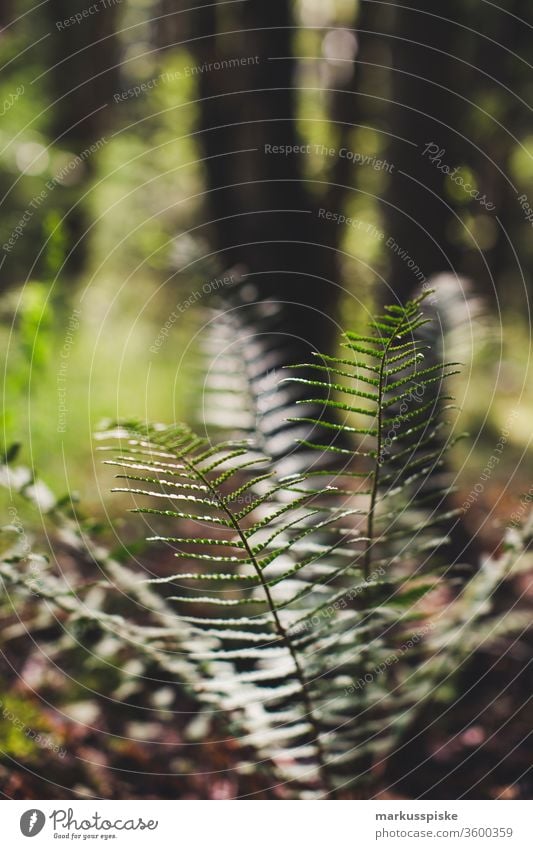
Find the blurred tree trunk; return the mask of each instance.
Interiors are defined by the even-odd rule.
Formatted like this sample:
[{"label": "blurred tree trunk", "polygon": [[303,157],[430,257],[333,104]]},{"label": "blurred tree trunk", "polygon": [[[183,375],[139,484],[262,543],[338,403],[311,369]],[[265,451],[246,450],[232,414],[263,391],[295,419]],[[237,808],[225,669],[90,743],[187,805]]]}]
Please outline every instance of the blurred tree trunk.
[{"label": "blurred tree trunk", "polygon": [[[393,72],[389,127],[395,137],[391,143],[389,158],[394,163],[394,173],[386,197],[385,213],[388,233],[399,249],[391,252],[391,272],[389,277],[392,290],[402,302],[409,297],[419,284],[405,257],[412,259],[425,276],[456,269],[459,253],[456,243],[451,237],[454,218],[450,200],[445,191],[446,176],[438,164],[454,167],[464,161],[465,143],[461,136],[461,123],[465,106],[458,93],[468,96],[465,86],[465,73],[455,58],[462,42],[462,32],[455,22],[464,19],[464,0],[450,0],[442,10],[429,10],[424,0],[411,0],[410,4],[397,3],[390,40]],[[434,163],[430,162],[430,153],[423,155],[428,145],[433,145],[431,151],[440,153]]]},{"label": "blurred tree trunk", "polygon": [[[488,104],[488,116],[480,126],[479,116],[471,115],[464,131],[467,138],[473,136],[486,155],[478,155],[473,167],[481,185],[495,205],[493,216],[498,216],[505,228],[494,223],[490,239],[482,253],[472,251],[467,258],[467,272],[475,278],[495,307],[497,300],[516,297],[516,292],[508,285],[509,275],[520,276],[509,234],[519,233],[525,222],[512,183],[511,157],[514,152],[513,136],[520,140],[531,134],[531,117],[524,104],[530,102],[530,89],[531,73],[528,57],[531,30],[523,24],[523,19],[531,16],[531,5],[523,0],[509,0],[504,11],[508,13],[481,10],[484,38],[477,38],[477,48],[472,61],[479,74],[476,87],[470,96],[477,103]],[[494,80],[499,83],[499,92]]]},{"label": "blurred tree trunk", "polygon": [[8,25],[13,18],[12,5],[11,0],[4,0],[0,5],[0,29],[1,29]]},{"label": "blurred tree trunk", "polygon": [[[228,295],[225,303],[239,312],[252,391],[258,400],[267,383],[272,387],[278,369],[285,365],[309,362],[311,351],[331,352],[339,335],[336,320],[341,290],[337,250],[342,228],[318,214],[324,202],[304,180],[302,142],[297,130],[295,67],[292,46],[295,25],[288,0],[268,4],[262,0],[251,0],[231,6],[213,4],[191,12],[189,23],[190,46],[199,69],[200,123],[208,192],[206,206],[220,261],[226,268],[238,265],[245,270],[245,280]],[[270,392],[269,408],[280,411],[268,427],[271,437],[285,430],[293,446],[291,427],[284,420],[295,397],[295,387],[282,393]],[[354,122],[356,95],[349,91],[335,102],[336,119],[348,126]],[[267,440],[266,450],[281,457],[290,442]],[[342,189],[335,198],[337,212],[343,209]],[[348,78],[347,89],[355,80],[355,66]],[[293,407],[292,415],[303,411]]]},{"label": "blurred tree trunk", "polygon": [[[48,81],[52,111],[49,134],[52,142],[76,155],[81,154],[105,136],[111,126],[113,95],[119,88],[119,76],[118,69],[120,57],[119,42],[115,32],[121,8],[120,2],[98,3],[96,13],[87,16],[80,22],[65,26],[64,22],[77,13],[88,9],[85,0],[51,0],[43,7],[50,38],[48,42]],[[68,213],[65,226],[67,243],[73,247],[86,231],[88,223],[84,208],[78,203]],[[92,154],[83,160],[83,172],[69,191],[67,200],[68,206],[75,203],[86,189],[94,168]],[[85,261],[86,244],[83,239],[68,258],[68,269],[74,273],[79,272]]]},{"label": "blurred tree trunk", "polygon": [[[200,95],[202,99],[200,119],[209,193],[208,204],[220,258],[227,265],[244,264],[260,298],[287,300],[287,327],[295,336],[302,332],[307,346],[324,350],[330,348],[333,325],[329,318],[335,314],[338,300],[335,230],[318,217],[318,205],[302,180],[302,153],[281,154],[268,151],[280,147],[293,149],[301,143],[296,128],[292,47],[293,25],[289,2],[266,3],[262,0],[248,0],[229,13],[216,5],[197,11],[194,30],[198,39],[191,44],[200,67],[232,58],[246,63],[236,67],[202,72],[199,76]],[[226,28],[235,32],[225,35]]]}]

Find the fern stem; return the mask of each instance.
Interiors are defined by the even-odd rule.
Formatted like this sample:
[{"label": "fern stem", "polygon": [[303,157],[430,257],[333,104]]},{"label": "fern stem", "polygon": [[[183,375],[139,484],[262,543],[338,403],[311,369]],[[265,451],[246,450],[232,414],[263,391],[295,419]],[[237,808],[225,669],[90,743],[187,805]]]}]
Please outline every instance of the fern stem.
[{"label": "fern stem", "polygon": [[365,581],[370,577],[372,550],[374,542],[374,523],[377,499],[380,483],[380,473],[382,462],[381,456],[383,441],[383,405],[385,374],[385,370],[387,363],[387,355],[394,339],[394,335],[398,335],[406,321],[406,316],[404,315],[396,328],[395,333],[390,336],[384,348],[380,364],[378,379],[377,441],[376,452],[376,461],[367,520],[367,539],[363,561],[363,574]]},{"label": "fern stem", "polygon": [[225,513],[243,545],[257,575],[264,593],[280,639],[289,652],[295,668],[296,677],[301,689],[303,705],[313,734],[317,755],[318,770],[325,792],[325,797],[329,798],[334,790],[330,781],[325,752],[320,736],[320,730],[309,688],[309,684],[306,678],[295,648],[289,635],[280,618],[267,581],[246,536],[243,532],[238,521],[209,479],[182,454],[182,459],[192,472],[197,475],[208,488],[221,510]]},{"label": "fern stem", "polygon": [[386,353],[388,349],[386,347],[380,366],[378,392],[377,433],[376,461],[370,497],[370,503],[367,517],[366,540],[363,562],[363,575],[366,582],[370,575],[372,551],[374,540],[374,521],[377,497],[379,491],[381,463],[382,439],[382,430],[383,410],[382,405],[384,372],[386,361]]}]

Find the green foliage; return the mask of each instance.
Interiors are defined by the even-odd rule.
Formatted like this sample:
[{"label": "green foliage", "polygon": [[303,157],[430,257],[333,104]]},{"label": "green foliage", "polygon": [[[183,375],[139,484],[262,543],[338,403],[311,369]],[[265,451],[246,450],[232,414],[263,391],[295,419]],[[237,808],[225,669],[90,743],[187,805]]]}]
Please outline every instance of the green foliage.
[{"label": "green foliage", "polygon": [[5,756],[16,759],[35,759],[39,751],[38,745],[33,741],[38,728],[44,735],[48,730],[46,721],[37,709],[26,698],[5,693],[2,686],[2,697],[0,703],[0,752]]},{"label": "green foliage", "polygon": [[[352,451],[332,444],[317,443],[310,439],[301,443],[308,448],[332,454],[336,461],[335,472],[339,474],[339,456],[346,460],[345,474],[364,480],[357,494],[368,496],[366,543],[362,567],[363,576],[367,579],[374,566],[391,561],[391,548],[398,549],[402,560],[426,550],[428,532],[441,524],[445,517],[435,509],[419,527],[413,523],[413,515],[406,508],[419,507],[421,501],[436,503],[443,502],[448,490],[446,485],[439,486],[432,483],[446,450],[454,444],[453,440],[442,441],[442,412],[452,407],[450,397],[440,390],[445,379],[457,373],[458,363],[434,362],[431,357],[431,347],[420,338],[420,330],[429,323],[420,310],[425,294],[403,306],[385,306],[385,312],[370,323],[368,335],[352,332],[344,334],[343,348],[350,353],[349,359],[318,354],[314,363],[293,367],[314,371],[317,379],[294,377],[288,380],[311,387],[309,398],[296,401],[302,405],[321,403],[326,411],[320,419],[301,417],[292,421],[303,421],[320,429],[325,428],[354,435],[361,440],[356,452],[358,463],[356,472],[349,467]],[[328,421],[327,412],[332,409],[345,414],[345,421]],[[431,541],[430,547],[436,548],[445,541],[437,538]],[[325,400],[312,396],[312,392],[325,396]],[[353,416],[359,418],[359,423],[350,423]],[[341,397],[331,397],[332,391]]]},{"label": "green foliage", "polygon": [[16,414],[14,410],[19,399],[25,399],[28,392],[28,382],[31,374],[36,381],[41,380],[50,364],[52,344],[53,320],[49,299],[49,291],[45,284],[35,281],[29,281],[18,295],[16,318],[10,316],[16,328],[16,333],[10,332],[5,328],[1,335],[6,348],[6,359],[8,366],[5,373],[3,390],[8,401],[4,406],[0,418],[6,435],[10,438],[15,431]]},{"label": "green foliage", "polygon": [[[403,307],[390,307],[371,324],[369,335],[347,333],[344,344],[351,358],[316,357],[316,379],[288,378],[310,387],[308,406],[319,402],[312,394],[319,389],[326,411],[321,420],[302,417],[299,421],[362,439],[357,451],[307,440],[301,444],[318,452],[332,452],[334,469],[276,480],[267,458],[258,455],[249,441],[235,441],[212,445],[185,426],[125,424],[106,434],[120,439],[121,451],[112,462],[129,485],[114,490],[155,500],[161,505],[133,507],[148,520],[172,520],[175,530],[168,535],[154,533],[149,539],[170,548],[183,566],[170,576],[149,578],[175,607],[188,658],[197,672],[199,698],[226,711],[255,755],[273,760],[281,774],[329,795],[366,776],[371,756],[391,746],[396,732],[393,720],[417,703],[402,690],[389,692],[387,674],[408,647],[414,656],[422,643],[420,602],[439,581],[426,562],[443,541],[435,532],[436,518],[408,510],[415,486],[438,468],[445,446],[435,447],[442,404],[441,381],[454,370],[442,364],[426,365],[417,334],[424,324],[419,298]],[[344,412],[346,421],[328,421],[327,409]],[[403,405],[418,390],[422,400],[414,410]],[[423,581],[417,573],[417,565],[425,561]],[[364,417],[364,424],[351,423],[353,416]],[[348,400],[331,398],[333,390]],[[339,455],[346,465],[339,470]]]},{"label": "green foliage", "polygon": [[[119,440],[119,446],[105,445],[122,483],[114,490],[134,498],[134,509],[151,528],[149,540],[158,547],[162,566],[151,576],[126,562],[124,549],[118,559],[95,539],[95,529],[79,521],[26,470],[4,465],[0,482],[37,504],[56,524],[61,546],[94,562],[103,578],[85,583],[56,577],[52,566],[31,553],[32,543],[18,521],[2,532],[1,578],[65,619],[74,640],[85,646],[105,635],[116,667],[122,658],[145,657],[145,668],[163,669],[196,707],[226,717],[228,731],[241,742],[240,770],[256,770],[265,763],[299,795],[339,796],[372,782],[373,766],[394,751],[429,702],[449,703],[455,696],[457,674],[484,642],[525,628],[523,614],[502,615],[496,607],[500,589],[514,572],[532,568],[518,529],[508,536],[506,555],[497,561],[488,559],[461,591],[443,573],[442,539],[432,506],[446,491],[438,472],[446,447],[440,415],[448,400],[440,381],[455,368],[432,362],[420,339],[425,325],[420,300],[389,309],[372,323],[368,334],[347,333],[343,342],[350,355],[342,358],[317,357],[313,367],[318,379],[305,378],[311,394],[328,389],[324,417],[307,423],[359,438],[354,450],[306,441],[305,448],[331,456],[332,468],[278,479],[269,462],[246,438],[212,444],[186,427],[125,423],[105,429],[100,438]],[[86,666],[87,681],[108,681],[110,690],[126,684],[106,671],[104,659]],[[449,595],[444,612],[431,594],[435,586]],[[418,387],[421,391],[416,408],[402,406]],[[342,412],[346,420],[328,420],[328,409]],[[179,561],[177,569],[167,568],[169,552]]]},{"label": "green foliage", "polygon": [[[179,616],[188,629],[189,656],[199,670],[208,672],[201,697],[242,713],[248,742],[272,757],[272,743],[303,758],[310,773],[316,768],[326,788],[330,786],[322,737],[324,720],[316,713],[315,701],[320,699],[324,686],[320,679],[320,661],[309,661],[317,652],[323,656],[325,646],[332,638],[320,629],[308,630],[308,621],[337,595],[337,580],[349,567],[333,568],[326,559],[341,543],[332,529],[358,510],[333,507],[318,502],[335,492],[331,488],[304,490],[305,476],[288,478],[274,483],[272,472],[262,470],[268,459],[257,455],[248,442],[228,442],[213,446],[183,425],[171,427],[128,425],[116,434],[126,443],[121,455],[110,463],[126,470],[118,476],[138,485],[115,490],[164,500],[163,507],[135,507],[135,512],[192,523],[191,535],[153,536],[153,540],[170,546],[186,567],[172,576],[149,580],[169,590],[167,601],[187,610]],[[296,557],[296,550],[318,533],[332,536],[326,543],[309,545],[303,556]]]}]

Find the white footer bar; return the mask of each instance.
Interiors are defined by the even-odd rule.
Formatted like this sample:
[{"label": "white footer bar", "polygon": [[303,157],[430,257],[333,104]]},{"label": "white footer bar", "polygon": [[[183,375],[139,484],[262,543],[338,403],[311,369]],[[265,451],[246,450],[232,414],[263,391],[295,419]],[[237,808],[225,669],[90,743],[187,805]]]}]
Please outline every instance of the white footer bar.
[{"label": "white footer bar", "polygon": [[532,801],[285,801],[66,801],[2,801],[0,809],[2,826],[1,845],[9,849],[22,846],[40,849],[65,845],[127,847],[156,847],[160,849],[269,849],[367,849],[372,846],[382,849],[406,847],[410,849],[496,847],[503,849],[533,849]]}]

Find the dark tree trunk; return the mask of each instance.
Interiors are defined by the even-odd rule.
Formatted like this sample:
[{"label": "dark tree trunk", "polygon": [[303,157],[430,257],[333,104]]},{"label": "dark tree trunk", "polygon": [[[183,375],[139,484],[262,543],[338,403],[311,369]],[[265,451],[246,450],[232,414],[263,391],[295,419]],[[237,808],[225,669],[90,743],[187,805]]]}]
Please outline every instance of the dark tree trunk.
[{"label": "dark tree trunk", "polygon": [[214,220],[213,228],[221,262],[227,265],[243,264],[259,298],[288,301],[287,325],[295,336],[300,334],[309,348],[330,349],[334,327],[331,318],[335,315],[338,298],[335,229],[318,217],[318,203],[302,181],[302,153],[285,154],[272,152],[278,147],[293,148],[301,143],[296,131],[292,47],[293,25],[288,2],[266,3],[261,0],[250,0],[239,6],[228,29],[237,30],[231,37],[217,32],[216,7],[197,12],[193,31],[199,36],[193,43],[198,64],[206,66],[231,59],[246,60],[246,65],[199,73],[202,141],[205,153],[208,190],[208,209]]},{"label": "dark tree trunk", "polygon": [[[522,18],[531,18],[531,6],[522,0],[509,0],[504,10],[478,10],[478,18],[471,23],[485,35],[476,39],[476,50],[471,62],[478,72],[475,89],[472,81],[469,86],[470,98],[477,103],[489,105],[480,127],[480,117],[473,109],[468,116],[464,131],[467,138],[473,138],[485,155],[480,154],[471,146],[472,166],[481,186],[496,206],[492,217],[497,216],[504,226],[494,223],[491,242],[481,251],[471,250],[466,259],[466,272],[474,278],[495,310],[517,297],[516,288],[508,286],[509,274],[519,278],[521,274],[509,236],[520,232],[524,219],[512,182],[515,178],[510,163],[516,139],[521,140],[531,132],[531,117],[524,104],[530,102],[530,72],[528,55],[531,29],[524,25]],[[499,100],[494,100],[494,93],[499,90]]]},{"label": "dark tree trunk", "polygon": [[[461,21],[462,0],[451,0],[442,11],[429,9],[423,0],[411,0],[408,7],[405,3],[397,4],[390,42],[393,68],[389,128],[394,135],[389,156],[395,167],[386,198],[385,212],[388,233],[398,247],[391,251],[391,288],[402,302],[410,296],[420,283],[410,266],[410,258],[426,278],[433,274],[456,269],[459,252],[449,233],[454,219],[445,190],[446,177],[438,164],[454,167],[464,161],[465,142],[460,133],[464,103],[458,95],[467,93],[464,86],[464,71],[460,71],[454,55],[460,50],[461,30],[454,20]],[[442,150],[432,163],[429,158]],[[431,152],[424,153],[428,145],[432,145]]]},{"label": "dark tree trunk", "polygon": [[[44,6],[50,38],[47,44],[49,69],[47,75],[52,115],[49,132],[51,141],[79,156],[105,136],[111,126],[111,115],[113,111],[113,94],[119,90],[119,45],[116,33],[117,20],[121,9],[120,2],[101,0],[92,6],[98,10],[75,23],[68,21],[74,15],[87,11],[88,5],[84,0],[52,0]],[[92,155],[83,155],[84,172],[81,180],[69,194],[68,200],[74,204],[66,219],[67,243],[73,247],[81,240],[68,257],[68,269],[74,273],[79,272],[84,263],[86,247],[83,237],[88,224],[84,208],[75,202],[75,195],[82,195],[95,168]]]},{"label": "dark tree trunk", "polygon": [[[251,386],[257,402],[267,390],[269,414],[260,416],[265,432],[265,449],[274,456],[282,456],[294,447],[294,439],[310,434],[286,424],[286,415],[311,413],[292,405],[298,394],[294,386],[281,392],[276,388],[285,365],[309,362],[312,351],[331,352],[339,335],[336,320],[340,291],[337,249],[341,228],[319,216],[321,202],[303,179],[303,158],[310,154],[300,149],[295,106],[295,62],[291,51],[294,26],[289,2],[266,3],[262,0],[249,0],[232,8],[213,5],[192,13],[189,25],[198,73],[201,102],[200,123],[208,192],[206,207],[222,266],[241,266],[245,278],[226,296],[225,303],[238,317]],[[339,108],[346,114],[346,99],[356,100],[348,94]]]},{"label": "dark tree trunk", "polygon": [[12,6],[11,0],[3,0],[3,2],[0,6],[0,29],[2,29],[8,25],[11,21],[13,17]]}]

